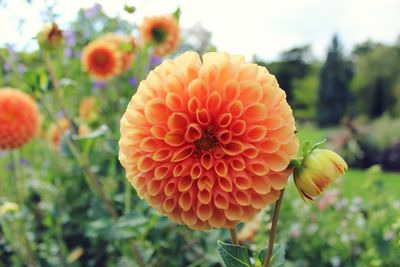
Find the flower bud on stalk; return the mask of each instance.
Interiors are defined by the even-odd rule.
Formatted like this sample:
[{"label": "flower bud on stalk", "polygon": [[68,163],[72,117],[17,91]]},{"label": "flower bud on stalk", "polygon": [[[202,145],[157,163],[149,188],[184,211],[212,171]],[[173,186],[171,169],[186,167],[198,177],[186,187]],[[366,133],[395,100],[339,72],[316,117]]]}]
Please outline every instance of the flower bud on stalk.
[{"label": "flower bud on stalk", "polygon": [[348,167],[346,163],[339,155],[332,151],[325,149],[314,149],[307,155],[303,159],[300,165],[295,168],[294,175],[294,182],[303,200],[314,201],[313,197],[317,197],[340,175],[344,174]]},{"label": "flower bud on stalk", "polygon": [[57,48],[62,45],[63,45],[64,41],[63,31],[61,30],[55,22],[51,24],[46,26],[37,34],[37,38],[39,46],[43,49],[47,50],[48,49],[53,49]]}]

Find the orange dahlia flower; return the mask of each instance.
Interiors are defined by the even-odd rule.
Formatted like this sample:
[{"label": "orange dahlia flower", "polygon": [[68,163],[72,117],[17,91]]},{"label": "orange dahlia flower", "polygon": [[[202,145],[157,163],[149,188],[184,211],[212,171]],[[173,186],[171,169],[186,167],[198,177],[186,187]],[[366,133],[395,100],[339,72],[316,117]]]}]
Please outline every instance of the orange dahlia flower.
[{"label": "orange dahlia flower", "polygon": [[121,65],[122,63],[121,69],[121,73],[122,73],[128,70],[132,62],[134,56],[134,52],[136,47],[136,43],[134,37],[130,36],[121,35],[113,33],[108,33],[99,38],[100,41],[103,41],[113,43],[120,51],[122,55],[121,58]]},{"label": "orange dahlia flower", "polygon": [[121,120],[121,133],[119,158],[126,171],[126,175],[140,197],[144,198],[148,203],[175,222],[185,224],[194,229],[206,229],[212,227],[221,227],[232,228],[237,223],[251,220],[264,206],[277,200],[287,183],[289,161],[295,156],[299,146],[295,133],[295,122],[284,92],[279,86],[274,76],[269,73],[266,68],[245,62],[243,57],[230,55],[225,53],[205,53],[202,61],[196,52],[187,52],[173,60],[167,60],[150,72],[146,79],[141,82],[136,94],[132,98]]},{"label": "orange dahlia flower", "polygon": [[34,100],[28,95],[16,89],[8,88],[0,88],[0,150],[7,150],[21,147],[32,139],[38,130],[39,122],[39,112],[38,107]]},{"label": "orange dahlia flower", "polygon": [[122,69],[122,63],[121,59],[122,55],[118,49],[114,44],[110,42],[98,41],[93,41],[84,48],[82,53],[82,57],[81,59],[84,70],[88,72],[92,77],[98,80],[107,80],[121,73]]},{"label": "orange dahlia flower", "polygon": [[174,50],[178,47],[180,40],[180,35],[179,28],[178,24],[176,20],[173,16],[155,16],[151,17],[146,17],[140,29],[141,35],[144,41],[151,43],[154,47],[154,53],[159,56],[163,56]]},{"label": "orange dahlia flower", "polygon": [[90,96],[83,99],[82,100],[80,103],[79,110],[79,118],[86,121],[93,121],[97,119],[99,110],[98,106],[96,102],[96,98],[94,96]]}]

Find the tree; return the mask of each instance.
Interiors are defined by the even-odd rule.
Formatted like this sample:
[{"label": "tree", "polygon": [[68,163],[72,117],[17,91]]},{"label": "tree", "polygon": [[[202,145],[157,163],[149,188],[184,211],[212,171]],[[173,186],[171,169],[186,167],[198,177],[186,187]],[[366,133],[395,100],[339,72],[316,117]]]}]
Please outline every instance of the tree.
[{"label": "tree", "polygon": [[266,66],[271,73],[275,75],[278,81],[280,86],[286,93],[288,102],[292,105],[294,105],[293,100],[293,90],[294,88],[293,83],[295,79],[301,79],[305,77],[309,74],[310,70],[310,63],[311,57],[310,48],[307,44],[306,46],[296,47],[282,53],[279,61],[276,61],[269,64],[256,60],[254,62],[260,65]]},{"label": "tree", "polygon": [[351,99],[351,94],[349,90],[353,72],[351,63],[344,58],[338,37],[334,36],[330,47],[328,51],[327,57],[320,74],[320,82],[318,92],[317,121],[320,126],[325,127],[339,124],[342,119],[345,115]]}]

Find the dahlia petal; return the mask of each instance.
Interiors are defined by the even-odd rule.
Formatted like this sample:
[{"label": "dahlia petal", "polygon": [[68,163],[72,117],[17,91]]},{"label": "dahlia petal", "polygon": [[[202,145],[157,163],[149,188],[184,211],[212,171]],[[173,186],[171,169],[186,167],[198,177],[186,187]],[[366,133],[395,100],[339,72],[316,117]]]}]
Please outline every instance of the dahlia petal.
[{"label": "dahlia petal", "polygon": [[137,164],[137,168],[142,172],[146,172],[152,169],[154,161],[148,156],[143,156],[141,157],[140,157]]},{"label": "dahlia petal", "polygon": [[152,158],[155,161],[166,161],[171,158],[172,154],[170,150],[166,148],[160,148],[153,153]]},{"label": "dahlia petal", "polygon": [[195,123],[190,123],[187,128],[186,131],[185,136],[185,140],[190,143],[193,143],[198,140],[201,139],[202,135],[202,128],[199,124]]},{"label": "dahlia petal", "polygon": [[208,221],[211,226],[219,228],[225,225],[226,224],[226,220],[225,216],[223,212],[217,209],[214,209],[211,217]]},{"label": "dahlia petal", "polygon": [[209,204],[211,200],[212,196],[212,195],[208,188],[207,190],[206,187],[204,190],[198,191],[198,199],[200,203],[205,204]]},{"label": "dahlia petal", "polygon": [[245,106],[254,103],[258,102],[262,99],[263,93],[261,86],[257,83],[253,81],[243,81],[239,83],[241,91],[240,92],[240,99]]},{"label": "dahlia petal", "polygon": [[262,194],[266,194],[270,192],[271,190],[271,183],[268,177],[256,176],[252,176],[252,180],[253,188],[257,193]]},{"label": "dahlia petal", "polygon": [[188,102],[187,107],[189,111],[190,112],[194,114],[195,114],[197,110],[202,108],[202,104],[201,104],[200,100],[195,97],[191,97]]},{"label": "dahlia petal", "polygon": [[167,163],[164,164],[155,168],[154,173],[154,178],[158,180],[161,180],[168,176],[170,176],[171,172],[171,166]]},{"label": "dahlia petal", "polygon": [[208,126],[211,121],[211,118],[209,112],[204,108],[200,109],[197,109],[196,112],[196,118],[198,123],[203,126]]},{"label": "dahlia petal", "polygon": [[230,156],[234,156],[238,155],[243,152],[244,148],[244,144],[238,141],[233,140],[229,143],[224,145],[224,147],[222,148],[225,153]]},{"label": "dahlia petal", "polygon": [[244,112],[244,117],[249,121],[258,121],[262,120],[266,118],[267,111],[265,107],[262,103],[253,103],[246,107],[245,111]]},{"label": "dahlia petal", "polygon": [[234,177],[234,183],[238,189],[242,190],[246,190],[251,188],[253,185],[252,180],[247,174],[243,173],[239,173],[240,174],[236,174],[238,175]]},{"label": "dahlia petal", "polygon": [[205,105],[208,110],[213,110],[217,111],[220,109],[221,103],[221,98],[220,94],[216,91],[215,91],[208,95],[206,102],[206,105]]},{"label": "dahlia petal", "polygon": [[215,180],[209,176],[210,175],[204,174],[198,181],[198,189],[202,191],[202,190],[206,189],[210,189],[214,187],[213,186],[215,182]]},{"label": "dahlia petal", "polygon": [[236,100],[231,102],[230,102],[227,107],[227,111],[231,114],[233,118],[237,118],[241,116],[242,115],[244,111],[244,107],[242,102],[238,100]]},{"label": "dahlia petal", "polygon": [[166,97],[166,104],[169,109],[173,111],[180,111],[182,110],[184,106],[182,97],[178,94],[174,92],[169,92]]},{"label": "dahlia petal", "polygon": [[246,164],[244,160],[241,156],[235,156],[237,157],[232,157],[229,161],[229,165],[233,170],[238,171],[242,171],[246,168]]},{"label": "dahlia petal", "polygon": [[282,171],[288,166],[290,160],[289,159],[287,155],[282,152],[278,152],[271,154],[267,154],[265,158],[265,164],[272,170],[277,172]]},{"label": "dahlia petal", "polygon": [[180,178],[178,182],[178,189],[180,192],[184,192],[189,190],[191,188],[193,181],[193,179],[189,176],[185,176],[181,178]]},{"label": "dahlia petal", "polygon": [[226,81],[222,94],[223,99],[227,101],[231,101],[237,99],[240,93],[240,88],[238,82],[234,80],[231,80],[227,82]]},{"label": "dahlia petal", "polygon": [[179,130],[172,130],[167,133],[166,133],[164,137],[164,141],[169,145],[174,147],[178,147],[182,145],[185,141],[185,134],[183,131]]},{"label": "dahlia petal", "polygon": [[217,126],[222,127],[220,128],[225,128],[229,126],[232,121],[232,114],[230,113],[222,113],[217,117],[217,121],[216,122]]},{"label": "dahlia petal", "polygon": [[208,95],[209,91],[209,89],[206,82],[201,79],[196,79],[192,81],[191,81],[188,88],[188,92],[189,96],[192,96],[200,100],[201,101]]},{"label": "dahlia petal", "polygon": [[166,185],[164,188],[164,192],[167,197],[169,197],[173,196],[176,191],[177,186],[177,182],[174,178],[174,180],[171,179]]},{"label": "dahlia petal", "polygon": [[217,160],[216,164],[214,166],[215,173],[219,176],[224,177],[226,177],[228,173],[228,169],[229,171],[227,164],[226,165],[225,161],[219,160]]},{"label": "dahlia petal", "polygon": [[243,215],[243,209],[238,205],[232,204],[234,203],[229,203],[229,207],[225,210],[224,209],[224,213],[226,217],[226,218],[232,221],[239,221]]},{"label": "dahlia petal", "polygon": [[164,200],[162,206],[162,207],[164,211],[165,212],[169,213],[173,211],[177,204],[177,201],[175,197],[170,197],[165,199]]},{"label": "dahlia petal", "polygon": [[219,187],[225,192],[231,192],[233,189],[233,185],[231,180],[225,177],[219,177],[217,178]]},{"label": "dahlia petal", "polygon": [[192,200],[190,192],[185,192],[180,195],[178,203],[179,203],[179,206],[183,209],[181,210],[188,211],[192,206]]},{"label": "dahlia petal", "polygon": [[258,70],[257,65],[253,64],[245,64],[244,67],[241,68],[239,72],[238,79],[239,81],[243,81],[250,80],[250,81],[254,80],[257,74]]},{"label": "dahlia petal", "polygon": [[257,145],[257,146],[262,152],[267,153],[273,153],[279,150],[279,149],[281,145],[278,139],[268,138],[266,138],[266,139]]},{"label": "dahlia petal", "polygon": [[216,136],[219,142],[223,144],[225,144],[229,143],[232,139],[232,134],[230,130],[220,130],[222,131],[218,131]]},{"label": "dahlia petal", "polygon": [[211,85],[216,81],[218,80],[219,74],[219,70],[216,65],[212,64],[208,64],[210,65],[203,65],[199,72],[199,77],[203,80],[208,84]]},{"label": "dahlia petal", "polygon": [[244,156],[250,159],[254,159],[258,157],[259,153],[259,149],[253,145],[249,144],[246,144],[243,152]]},{"label": "dahlia petal", "polygon": [[148,182],[146,186],[147,186],[147,192],[150,196],[154,196],[159,194],[161,190],[160,184],[161,186],[161,181],[154,179],[149,182]]},{"label": "dahlia petal", "polygon": [[[167,76],[166,82],[169,92],[173,92],[179,95],[183,95],[184,91],[184,86],[178,77],[175,75],[170,74],[170,75]],[[158,88],[161,88],[162,84],[161,86]]]},{"label": "dahlia petal", "polygon": [[153,136],[157,139],[162,139],[160,140],[164,139],[164,137],[167,133],[168,132],[166,128],[162,126],[158,125],[155,125],[151,127],[150,131]]},{"label": "dahlia petal", "polygon": [[246,135],[247,139],[252,142],[257,142],[261,141],[266,137],[267,133],[267,128],[263,126],[259,125],[254,125],[247,128]]},{"label": "dahlia petal", "polygon": [[208,170],[212,168],[214,165],[214,159],[210,153],[208,152],[204,153],[203,153],[201,157],[200,161],[203,167]]},{"label": "dahlia petal", "polygon": [[254,159],[256,160],[249,161],[247,165],[248,170],[252,172],[254,174],[258,176],[264,176],[269,173],[269,169],[266,165],[265,161],[264,161],[261,159]]},{"label": "dahlia petal", "polygon": [[267,129],[274,130],[279,129],[283,124],[283,120],[281,116],[279,115],[269,115],[265,121],[265,125],[269,128]]},{"label": "dahlia petal", "polygon": [[168,108],[165,104],[163,100],[157,98],[151,100],[146,104],[145,109],[145,116],[147,120],[151,123],[158,124],[165,123],[167,120],[170,114],[170,110]]},{"label": "dahlia petal", "polygon": [[243,120],[236,120],[234,121],[233,121],[229,128],[233,136],[240,136],[244,134],[246,130],[246,122]]},{"label": "dahlia petal", "polygon": [[195,180],[201,177],[203,173],[203,169],[201,165],[197,163],[198,164],[194,164],[191,168],[190,175],[193,180]]},{"label": "dahlia petal", "polygon": [[186,210],[188,211],[183,211],[181,215],[181,219],[185,224],[189,226],[194,225],[197,221],[197,217],[195,213],[191,210]]},{"label": "dahlia petal", "polygon": [[243,191],[235,190],[233,194],[236,201],[239,205],[244,206],[249,206],[251,203],[251,194],[245,191]]},{"label": "dahlia petal", "polygon": [[[158,146],[157,142],[154,138],[150,137],[145,137],[140,143],[139,147],[144,151],[147,152],[151,152],[155,150]],[[130,138],[129,140],[131,140]]]},{"label": "dahlia petal", "polygon": [[214,205],[219,209],[223,210],[228,208],[229,206],[229,197],[226,193],[216,192],[215,193],[213,197]]},{"label": "dahlia petal", "polygon": [[211,218],[213,211],[212,207],[210,205],[206,205],[200,204],[197,208],[197,217],[201,220],[205,222],[206,221]]}]

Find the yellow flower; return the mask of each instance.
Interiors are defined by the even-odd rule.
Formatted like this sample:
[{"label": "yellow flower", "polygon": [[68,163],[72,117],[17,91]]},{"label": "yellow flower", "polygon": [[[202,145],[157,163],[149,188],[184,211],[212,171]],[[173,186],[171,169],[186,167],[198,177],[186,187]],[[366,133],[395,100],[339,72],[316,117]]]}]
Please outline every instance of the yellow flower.
[{"label": "yellow flower", "polygon": [[15,202],[11,202],[5,201],[0,207],[0,215],[5,214],[11,212],[15,212],[19,211],[19,207],[18,204],[14,203]]},{"label": "yellow flower", "polygon": [[344,174],[348,167],[346,163],[339,155],[332,151],[325,149],[316,149],[304,158],[300,166],[297,167],[294,172],[294,178],[295,184],[303,199],[313,201],[313,197],[317,197],[340,175]]}]

